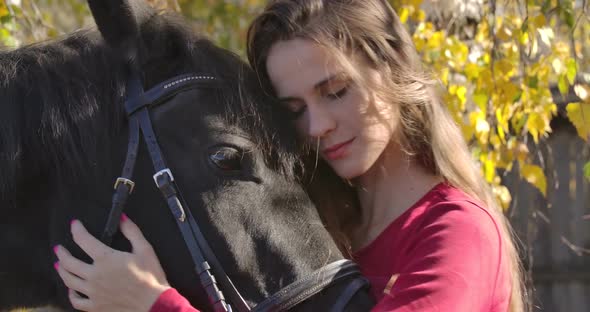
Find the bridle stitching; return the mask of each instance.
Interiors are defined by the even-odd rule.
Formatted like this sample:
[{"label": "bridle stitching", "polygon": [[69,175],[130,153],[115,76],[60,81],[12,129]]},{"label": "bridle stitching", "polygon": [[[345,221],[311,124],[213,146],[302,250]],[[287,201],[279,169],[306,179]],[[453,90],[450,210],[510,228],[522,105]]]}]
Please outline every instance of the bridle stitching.
[{"label": "bridle stitching", "polygon": [[207,76],[189,76],[191,77],[187,77],[177,80],[174,81],[163,86],[165,87],[162,88],[166,89],[171,87],[177,84],[192,80],[215,80],[215,77]]}]

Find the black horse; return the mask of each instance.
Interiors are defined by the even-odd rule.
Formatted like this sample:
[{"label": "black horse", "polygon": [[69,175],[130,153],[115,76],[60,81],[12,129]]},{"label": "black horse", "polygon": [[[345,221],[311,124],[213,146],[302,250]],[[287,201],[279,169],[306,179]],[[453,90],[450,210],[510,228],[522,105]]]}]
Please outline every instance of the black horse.
[{"label": "black horse", "polygon": [[[214,82],[176,93],[150,112],[157,139],[193,216],[225,271],[248,304],[254,306],[293,282],[302,280],[326,264],[344,258],[323,226],[317,212],[297,179],[298,156],[287,114],[261,90],[253,73],[237,56],[194,34],[181,18],[168,14],[155,13],[140,3],[110,0],[90,1],[92,11],[100,31],[80,31],[56,41],[35,44],[0,54],[0,311],[21,307],[52,305],[71,310],[65,287],[53,269],[52,245],[63,244],[79,258],[87,257],[74,244],[69,233],[69,220],[79,218],[96,237],[102,233],[110,211],[113,182],[120,174],[128,143],[128,123],[123,104],[130,94],[128,80],[134,68],[146,90],[170,78],[187,73],[196,73],[205,77],[214,77]],[[124,210],[141,228],[156,252],[171,284],[201,310],[211,310],[205,291],[199,285],[193,262],[173,217],[153,182],[150,158],[142,143],[135,168],[135,188]],[[327,311],[350,286],[352,278],[346,278],[293,309]],[[373,305],[364,289],[354,293],[345,310],[367,310]],[[129,243],[118,233],[110,245],[121,250],[130,250]],[[316,276],[314,282],[321,283],[321,276]]]}]

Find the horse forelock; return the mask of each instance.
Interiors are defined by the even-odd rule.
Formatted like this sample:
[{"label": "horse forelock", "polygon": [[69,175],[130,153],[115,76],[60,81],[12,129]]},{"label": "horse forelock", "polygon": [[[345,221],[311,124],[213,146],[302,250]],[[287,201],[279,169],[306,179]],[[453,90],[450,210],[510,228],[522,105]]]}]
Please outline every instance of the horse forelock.
[{"label": "horse forelock", "polygon": [[247,64],[241,63],[238,70],[232,71],[233,76],[230,83],[224,84],[220,93],[222,102],[225,106],[225,117],[227,123],[245,131],[249,134],[259,150],[263,154],[265,162],[271,169],[275,170],[289,178],[296,178],[296,169],[301,166],[299,159],[300,152],[294,139],[296,135],[287,115],[276,100],[263,92],[256,79],[254,74]]}]

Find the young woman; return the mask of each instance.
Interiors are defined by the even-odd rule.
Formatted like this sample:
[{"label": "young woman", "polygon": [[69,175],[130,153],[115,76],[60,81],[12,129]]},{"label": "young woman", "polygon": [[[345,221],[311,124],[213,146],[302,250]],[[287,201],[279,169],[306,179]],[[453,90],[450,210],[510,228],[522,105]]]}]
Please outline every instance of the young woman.
[{"label": "young woman", "polygon": [[[293,121],[306,145],[336,173],[354,187],[360,203],[360,216],[344,206],[334,206],[320,187],[310,187],[309,193],[317,200],[319,209],[333,235],[351,253],[372,285],[371,291],[377,302],[373,311],[523,311],[523,301],[518,258],[508,224],[472,159],[459,129],[435,94],[436,83],[425,74],[409,35],[386,0],[276,0],[269,3],[264,11],[251,25],[248,35],[248,58],[265,88],[276,95],[293,114]],[[100,268],[102,280],[84,280],[74,289],[85,293],[91,288],[94,296],[85,300],[72,293],[71,301],[82,307],[86,305],[111,310],[123,310],[127,303],[115,301],[117,297],[147,298],[141,311],[194,311],[180,295],[168,286],[153,252],[145,255],[124,254]],[[71,225],[75,240],[81,247],[110,252],[96,243],[78,221]],[[129,220],[122,222],[122,230],[134,245],[149,246],[135,225]],[[65,280],[84,275],[76,266],[58,267],[59,274]],[[61,262],[75,261],[62,247],[56,251]]]}]

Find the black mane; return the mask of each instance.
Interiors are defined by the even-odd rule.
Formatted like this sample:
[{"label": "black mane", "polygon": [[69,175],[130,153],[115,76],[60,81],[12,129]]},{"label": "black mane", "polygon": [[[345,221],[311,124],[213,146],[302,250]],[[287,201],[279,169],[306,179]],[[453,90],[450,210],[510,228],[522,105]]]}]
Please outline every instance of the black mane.
[{"label": "black mane", "polygon": [[[108,48],[98,32],[94,30],[82,30],[58,40],[35,44],[10,51],[0,51],[0,200],[12,202],[21,191],[19,186],[29,180],[79,180],[83,175],[87,179],[93,174],[86,168],[92,168],[98,172],[102,169],[93,167],[97,157],[109,157],[109,147],[112,139],[126,124],[122,109],[125,92],[126,73],[122,61]],[[278,105],[263,106],[257,101],[272,101],[257,88],[246,85],[256,80],[248,67],[235,55],[219,48],[203,37],[195,34],[177,15],[159,14],[151,17],[142,27],[142,39],[144,46],[140,62],[146,89],[164,80],[185,72],[195,72],[216,76],[223,81],[218,92],[229,121],[248,131],[266,155],[271,166],[290,174],[294,164],[293,146],[277,140],[278,137],[290,137],[286,134],[274,135],[264,130],[289,131],[279,112],[273,111]]]}]

